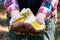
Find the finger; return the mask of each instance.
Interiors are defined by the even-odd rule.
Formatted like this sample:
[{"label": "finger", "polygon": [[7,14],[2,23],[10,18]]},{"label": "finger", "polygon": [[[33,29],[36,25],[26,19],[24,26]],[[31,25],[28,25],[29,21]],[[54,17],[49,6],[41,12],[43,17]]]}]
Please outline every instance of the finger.
[{"label": "finger", "polygon": [[16,20],[13,16],[10,21],[10,25],[12,25],[12,23]]}]

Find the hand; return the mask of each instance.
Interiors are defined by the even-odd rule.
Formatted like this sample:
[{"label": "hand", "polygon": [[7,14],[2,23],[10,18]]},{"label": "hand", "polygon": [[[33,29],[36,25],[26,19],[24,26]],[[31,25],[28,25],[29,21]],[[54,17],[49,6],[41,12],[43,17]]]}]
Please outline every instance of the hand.
[{"label": "hand", "polygon": [[11,17],[17,17],[17,19],[20,15],[20,14],[19,10],[13,10],[11,13]]},{"label": "hand", "polygon": [[36,17],[36,20],[41,24],[45,24],[45,21],[44,21],[46,17],[46,15],[42,13],[38,13]]},{"label": "hand", "polygon": [[[13,22],[17,19],[23,16],[20,16],[20,14],[18,10],[13,10],[11,13],[11,17],[10,24],[11,26]],[[10,25],[9,27],[9,31],[11,29]]]},{"label": "hand", "polygon": [[20,15],[20,12],[17,10],[13,10],[11,13],[11,17],[10,24],[11,24],[17,19],[23,16]]}]

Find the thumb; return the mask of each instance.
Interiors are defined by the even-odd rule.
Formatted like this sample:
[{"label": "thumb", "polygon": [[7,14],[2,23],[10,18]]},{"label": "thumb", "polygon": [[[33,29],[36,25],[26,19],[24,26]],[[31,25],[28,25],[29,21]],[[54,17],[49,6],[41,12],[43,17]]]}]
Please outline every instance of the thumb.
[{"label": "thumb", "polygon": [[10,21],[10,25],[12,25],[12,23],[16,20],[13,16]]}]

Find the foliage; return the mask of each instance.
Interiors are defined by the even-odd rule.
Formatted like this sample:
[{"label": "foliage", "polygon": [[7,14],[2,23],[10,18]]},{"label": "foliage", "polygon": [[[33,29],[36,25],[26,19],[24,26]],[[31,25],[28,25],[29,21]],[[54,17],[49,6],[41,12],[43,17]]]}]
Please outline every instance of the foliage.
[{"label": "foliage", "polygon": [[0,14],[3,10],[5,13],[5,8],[0,4]]}]

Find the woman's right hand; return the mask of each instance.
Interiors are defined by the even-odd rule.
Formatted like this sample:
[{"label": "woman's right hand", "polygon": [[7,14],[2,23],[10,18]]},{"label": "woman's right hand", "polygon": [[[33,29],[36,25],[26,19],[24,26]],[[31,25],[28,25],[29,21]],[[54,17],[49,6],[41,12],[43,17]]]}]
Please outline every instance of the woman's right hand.
[{"label": "woman's right hand", "polygon": [[9,30],[11,30],[11,26],[15,20],[16,20],[21,17],[23,16],[20,16],[20,14],[19,10],[13,10],[11,13],[11,17],[9,26]]}]

